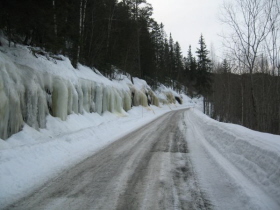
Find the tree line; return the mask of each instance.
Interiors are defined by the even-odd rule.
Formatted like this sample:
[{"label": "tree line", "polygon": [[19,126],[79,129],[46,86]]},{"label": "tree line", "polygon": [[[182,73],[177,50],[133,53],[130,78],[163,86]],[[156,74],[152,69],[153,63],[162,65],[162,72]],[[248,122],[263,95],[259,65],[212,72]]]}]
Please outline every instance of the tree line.
[{"label": "tree line", "polygon": [[[269,66],[259,66],[259,71],[253,74],[252,76],[248,73],[243,73],[239,74],[235,73],[233,67],[228,65],[226,59],[214,69],[215,73],[213,73],[212,93],[207,96],[207,103],[206,113],[213,118],[223,122],[229,122],[242,125],[249,128],[260,131],[269,133],[280,134],[279,120],[280,106],[280,97],[279,93],[280,89],[280,76],[274,76],[271,71],[267,72]],[[253,99],[251,90],[251,79],[253,79],[255,95],[254,95],[255,99]],[[257,115],[254,116],[253,100],[257,100],[256,101],[257,107]]]},{"label": "tree line", "polygon": [[256,130],[277,134],[280,134],[280,33],[280,5],[278,0],[236,0],[224,3],[222,7],[221,21],[228,27],[227,33],[223,34],[225,50],[223,62],[213,62],[214,67],[213,82],[212,86],[213,92],[207,96],[207,105],[206,112],[214,118],[223,121],[237,123]]},{"label": "tree line", "polygon": [[203,36],[199,37],[198,44],[194,56],[190,45],[187,55],[183,55],[179,42],[173,40],[172,34],[166,34],[163,24],[156,22],[152,17],[153,7],[144,0],[43,0],[39,3],[34,0],[2,0],[0,4],[1,8],[0,19],[0,27],[7,37],[10,43],[21,43],[41,48],[51,53],[67,55],[76,69],[78,62],[93,69],[97,68],[103,74],[112,79],[114,75],[114,70],[119,69],[132,75],[144,79],[154,88],[162,83],[178,91],[187,92],[191,97],[204,96],[204,112],[216,119],[223,121],[237,123],[257,130],[280,134],[280,107],[279,80],[280,76],[279,13],[279,2],[275,0],[235,0],[230,4],[224,3],[223,8],[224,12],[221,21],[231,29],[228,34],[224,34],[224,44],[227,50],[224,54],[221,62],[217,61],[208,50]]},{"label": "tree line", "polygon": [[[185,91],[189,80],[187,76],[192,75],[192,80],[197,81],[195,72],[190,73],[189,64],[190,60],[184,58],[179,42],[173,40],[172,34],[167,35],[165,31],[163,23],[158,23],[151,17],[153,10],[152,5],[143,0],[121,0],[123,1],[112,0],[43,0],[39,3],[34,0],[20,1],[22,0],[2,0],[1,5],[0,28],[4,31],[10,42],[40,47],[55,54],[62,54],[69,57],[74,67],[79,63],[98,69],[106,76],[112,78],[115,68],[120,69],[130,74],[147,80],[151,86],[156,87],[160,82],[179,91]],[[199,44],[203,49],[197,54],[206,52],[205,43],[202,36]],[[199,62],[204,62],[205,58],[199,57]],[[204,86],[202,82],[196,86]],[[205,68],[202,64],[201,68]]]}]

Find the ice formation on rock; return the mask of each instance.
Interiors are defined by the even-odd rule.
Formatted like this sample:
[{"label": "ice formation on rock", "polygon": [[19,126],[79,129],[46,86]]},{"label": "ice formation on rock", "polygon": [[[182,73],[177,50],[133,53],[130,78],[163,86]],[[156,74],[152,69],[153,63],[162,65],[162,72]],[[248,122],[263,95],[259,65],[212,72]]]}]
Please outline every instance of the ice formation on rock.
[{"label": "ice formation on rock", "polygon": [[[69,78],[61,74],[58,69],[53,72],[48,62],[35,60],[38,64],[33,66],[32,61],[33,57],[27,57],[32,60],[26,64],[25,62],[17,62],[17,54],[14,60],[5,53],[0,52],[1,55],[0,60],[0,139],[6,139],[13,134],[19,132],[25,123],[34,128],[37,129],[46,127],[46,116],[49,114],[62,120],[66,120],[68,115],[73,114],[79,114],[96,112],[100,115],[107,111],[114,113],[119,113],[130,110],[132,106],[137,106],[141,105],[146,107],[151,104],[159,107],[159,100],[153,92],[144,81],[139,80],[138,85],[134,85],[128,80],[122,85],[116,86],[110,81],[103,83],[92,77],[88,79],[82,75],[74,77]],[[76,72],[66,63],[61,67],[69,69],[69,76],[72,70]],[[138,87],[141,82],[146,84],[144,88]],[[102,75],[97,75],[97,77],[102,77]]]},{"label": "ice formation on rock", "polygon": [[159,102],[163,104],[175,104],[176,102],[176,101],[180,104],[184,103],[183,102],[183,100],[181,96],[177,93],[171,89],[166,87],[163,85],[161,85],[156,92]]},{"label": "ice formation on rock", "polygon": [[150,102],[152,105],[159,106],[159,99],[158,98],[151,89],[149,89],[147,95],[148,93],[148,100],[150,100]]},{"label": "ice formation on rock", "polygon": [[58,117],[62,120],[66,120],[67,116],[68,106],[68,93],[67,82],[61,79],[56,77],[53,82],[52,102],[52,106],[53,116]]},{"label": "ice formation on rock", "polygon": [[131,97],[130,93],[126,92],[123,92],[123,98],[122,96],[123,104],[123,109],[126,111],[130,110],[132,105]]},{"label": "ice formation on rock", "polygon": [[145,107],[149,106],[148,105],[148,99],[144,92],[142,92],[142,91],[135,88],[134,86],[130,85],[130,89],[132,97],[132,104],[133,106],[137,106],[141,105]]},{"label": "ice formation on rock", "polygon": [[95,94],[95,98],[94,100],[96,108],[96,112],[99,114],[103,113],[102,112],[102,105],[103,99],[102,101],[103,95],[103,86],[104,85],[98,84],[96,88]]},{"label": "ice formation on rock", "polygon": [[[2,60],[0,64],[1,71],[0,72],[0,138],[5,139],[21,130],[25,122],[30,126],[36,129],[45,128],[46,124],[46,115],[50,114],[55,117],[58,117],[62,120],[66,120],[68,115],[73,113],[94,112],[101,114],[106,111],[122,113],[122,110],[128,111],[131,107],[131,99],[129,91],[115,89],[115,88],[101,84],[97,84],[93,81],[83,79],[79,79],[75,84],[63,78],[46,73],[42,73],[28,67],[13,64]],[[140,102],[145,105],[145,102]],[[145,99],[140,100],[145,101]]]}]

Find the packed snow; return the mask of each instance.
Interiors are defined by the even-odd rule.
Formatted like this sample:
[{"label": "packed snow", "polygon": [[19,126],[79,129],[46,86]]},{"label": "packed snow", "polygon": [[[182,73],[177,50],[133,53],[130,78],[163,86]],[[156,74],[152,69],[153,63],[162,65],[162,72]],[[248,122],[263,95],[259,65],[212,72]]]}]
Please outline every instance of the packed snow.
[{"label": "packed snow", "polygon": [[181,127],[186,137],[190,150],[191,157],[202,186],[213,204],[215,209],[259,209],[276,210],[280,209],[280,136],[258,132],[237,125],[217,122],[202,113],[196,109],[191,109],[185,112]]},{"label": "packed snow", "polygon": [[171,110],[193,107],[187,110],[179,123],[188,145],[192,161],[201,186],[209,197],[214,209],[280,209],[280,136],[253,131],[237,125],[218,122],[201,113],[202,107],[202,99],[190,99],[185,95],[177,93],[169,88],[162,86],[154,93],[144,80],[133,78],[134,85],[127,76],[119,74],[112,81],[104,77],[95,69],[91,69],[82,65],[78,65],[78,70],[73,68],[68,58],[60,55],[58,60],[41,54],[34,55],[30,47],[18,45],[8,48],[6,40],[0,37],[2,45],[0,49],[0,175],[0,204],[1,208],[10,204],[38,189],[51,179],[123,136]]}]

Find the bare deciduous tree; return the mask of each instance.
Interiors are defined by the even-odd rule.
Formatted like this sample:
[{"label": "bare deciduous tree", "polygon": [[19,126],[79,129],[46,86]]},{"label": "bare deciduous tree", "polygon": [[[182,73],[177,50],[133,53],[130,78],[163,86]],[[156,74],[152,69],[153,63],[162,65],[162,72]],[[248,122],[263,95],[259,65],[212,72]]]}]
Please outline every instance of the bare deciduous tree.
[{"label": "bare deciduous tree", "polygon": [[261,50],[268,36],[272,33],[279,21],[279,13],[278,0],[236,0],[232,3],[223,3],[223,12],[220,20],[227,25],[231,30],[230,34],[224,35],[225,45],[234,59],[246,67],[247,72],[250,76],[252,104],[253,114],[253,120],[256,124],[253,126],[257,129],[258,128],[257,119],[257,103],[254,90],[254,82],[252,74],[254,73],[257,63],[257,58],[263,53]]}]

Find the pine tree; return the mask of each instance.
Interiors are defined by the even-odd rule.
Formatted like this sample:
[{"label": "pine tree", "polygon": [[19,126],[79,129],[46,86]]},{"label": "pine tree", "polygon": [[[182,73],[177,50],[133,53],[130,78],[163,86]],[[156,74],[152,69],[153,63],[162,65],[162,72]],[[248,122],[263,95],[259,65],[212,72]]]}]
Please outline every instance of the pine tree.
[{"label": "pine tree", "polygon": [[185,66],[186,84],[188,88],[188,92],[191,97],[193,97],[194,96],[195,88],[197,81],[197,67],[196,58],[193,56],[191,48],[191,45],[190,45],[188,50],[188,54],[186,60]]},{"label": "pine tree", "polygon": [[174,65],[175,63],[173,77],[177,82],[176,87],[172,86],[174,87],[172,88],[177,88],[177,90],[181,90],[181,88],[180,83],[183,82],[182,80],[184,64],[183,66],[183,58],[181,48],[179,43],[177,42],[175,42],[174,49]]},{"label": "pine tree", "polygon": [[175,60],[174,45],[174,41],[171,33],[170,32],[169,41],[169,67],[168,65],[169,71],[169,80],[171,80],[173,81],[172,82],[170,81],[170,86],[173,86],[174,88],[174,80],[172,80],[173,72],[174,74],[175,66]]},{"label": "pine tree", "polygon": [[164,84],[166,84],[170,85],[169,73],[170,62],[169,49],[168,39],[166,38],[165,37],[164,44],[164,58],[163,56],[164,63],[164,67],[162,72],[164,80],[163,81]]},{"label": "pine tree", "polygon": [[197,79],[196,88],[199,94],[206,96],[209,93],[211,93],[211,85],[212,81],[211,76],[211,61],[208,56],[209,52],[207,49],[203,36],[201,35],[200,39],[199,40],[199,49],[198,47],[196,52],[198,57],[197,64]]},{"label": "pine tree", "polygon": [[223,73],[229,73],[230,71],[230,67],[227,60],[225,59],[224,58],[222,65],[222,69]]},{"label": "pine tree", "polygon": [[177,41],[174,46],[174,55],[175,71],[176,73],[181,72],[183,68],[183,58],[181,48],[179,43]]},{"label": "pine tree", "polygon": [[197,65],[195,57],[192,54],[191,45],[189,46],[188,55],[186,59],[186,69],[187,79],[191,82],[195,82],[196,84],[196,77]]},{"label": "pine tree", "polygon": [[166,35],[165,33],[163,24],[161,22],[160,27],[159,45],[159,50],[158,71],[159,81],[163,83],[164,83],[165,79],[167,66],[166,67],[167,61],[167,57],[165,56],[166,52],[166,48],[168,53],[168,46],[167,49],[165,43],[166,39]]}]

